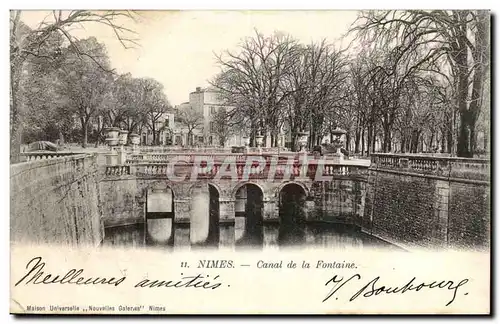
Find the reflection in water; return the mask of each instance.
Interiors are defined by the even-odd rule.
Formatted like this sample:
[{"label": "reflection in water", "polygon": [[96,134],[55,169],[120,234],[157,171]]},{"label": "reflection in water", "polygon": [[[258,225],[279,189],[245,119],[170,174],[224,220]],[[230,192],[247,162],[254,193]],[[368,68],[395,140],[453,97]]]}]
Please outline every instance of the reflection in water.
[{"label": "reflection in water", "polygon": [[[217,248],[222,238],[220,234],[226,228],[220,229],[219,224],[219,194],[217,189],[213,185],[208,185],[208,190],[204,192],[198,192],[197,195],[199,200],[193,203],[192,214],[201,219],[203,235],[199,235],[196,228],[193,227],[193,216],[191,220],[190,233],[191,236],[195,235],[198,239],[194,241],[191,237],[191,246],[195,248]],[[224,245],[224,241],[220,243]]]},{"label": "reflection in water", "polygon": [[[326,248],[338,250],[345,250],[360,249],[368,247],[396,248],[390,244],[363,233],[356,227],[351,225],[323,223],[313,224],[306,224],[302,223],[295,226],[280,224],[267,224],[254,228],[255,232],[249,232],[236,244],[236,248],[248,247],[259,249],[281,249],[289,247],[298,248]],[[105,230],[104,246],[131,247],[153,246],[170,251],[171,247],[154,243],[145,243],[145,230],[143,224],[133,225],[109,228]],[[234,246],[235,232],[234,226],[220,226],[220,243],[202,245],[206,247],[223,247]],[[189,245],[189,229],[174,224],[175,239],[181,246]]]},{"label": "reflection in water", "polygon": [[262,215],[263,203],[263,194],[260,188],[252,184],[246,184],[239,189],[237,195],[237,199],[244,200],[241,207],[245,208],[243,212],[237,212],[236,219],[237,239],[235,243],[235,247],[248,247],[246,246],[258,247],[263,245],[263,219]]},{"label": "reflection in water", "polygon": [[305,197],[306,195],[302,187],[296,184],[286,184],[280,192],[279,209],[280,225],[278,231],[278,238],[277,243],[281,246],[300,246],[306,242],[305,211],[304,212],[305,202]]},{"label": "reflection in water", "polygon": [[305,208],[306,193],[303,188],[295,184],[286,184],[281,191],[279,199],[279,223],[269,224],[263,222],[263,193],[257,185],[247,184],[240,188],[236,194],[235,213],[235,225],[219,224],[219,194],[216,188],[210,185],[197,188],[193,191],[191,211],[191,224],[172,224],[174,219],[172,197],[168,192],[148,200],[147,214],[148,218],[145,224],[109,228],[105,230],[104,246],[118,246],[137,247],[146,246],[169,250],[180,247],[203,248],[226,248],[281,249],[289,247],[302,248],[360,249],[364,247],[394,247],[389,244],[361,232],[359,228],[352,225],[325,223],[306,223]]}]

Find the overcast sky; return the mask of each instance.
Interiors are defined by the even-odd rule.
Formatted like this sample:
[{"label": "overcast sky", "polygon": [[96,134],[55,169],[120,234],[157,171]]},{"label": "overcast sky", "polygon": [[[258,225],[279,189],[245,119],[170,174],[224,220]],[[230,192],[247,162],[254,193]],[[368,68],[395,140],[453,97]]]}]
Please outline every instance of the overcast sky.
[{"label": "overcast sky", "polygon": [[[109,28],[95,24],[85,25],[85,29],[73,31],[78,37],[96,36],[98,40],[106,45],[112,66],[120,73],[130,72],[134,77],[153,77],[164,85],[166,94],[173,105],[177,105],[188,100],[190,92],[198,86],[204,87],[208,85],[207,81],[217,74],[218,70],[214,60],[214,52],[219,53],[227,49],[235,49],[242,38],[253,35],[255,28],[265,35],[271,35],[276,29],[290,34],[304,43],[308,43],[326,38],[331,42],[340,45],[339,40],[356,18],[356,12],[352,11],[186,11],[149,11],[141,13],[142,19],[129,27],[138,33],[140,47],[133,49],[124,49]],[[21,19],[33,28],[47,16],[47,12],[35,11],[25,11]]]}]

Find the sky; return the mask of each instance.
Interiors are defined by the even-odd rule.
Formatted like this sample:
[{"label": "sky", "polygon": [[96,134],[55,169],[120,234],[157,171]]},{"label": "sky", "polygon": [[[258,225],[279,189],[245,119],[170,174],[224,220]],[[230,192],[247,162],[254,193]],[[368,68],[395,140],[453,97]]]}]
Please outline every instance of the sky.
[{"label": "sky", "polygon": [[[255,29],[267,36],[276,31],[288,33],[305,44],[325,38],[338,46],[343,46],[348,43],[340,40],[357,17],[356,11],[323,11],[141,11],[139,20],[135,23],[127,22],[126,26],[135,31],[140,46],[126,50],[117,39],[110,28],[99,24],[87,24],[78,29],[72,30],[72,34],[80,38],[93,36],[106,45],[112,66],[119,73],[130,73],[135,77],[152,77],[164,85],[166,95],[173,106],[188,101],[190,92],[194,91],[196,87],[207,87],[208,81],[218,73],[219,68],[215,63],[214,53],[220,53],[226,50],[235,50],[242,39],[255,34]],[[44,18],[51,19],[51,13],[39,11],[24,11],[21,19],[31,27],[36,27]]]}]

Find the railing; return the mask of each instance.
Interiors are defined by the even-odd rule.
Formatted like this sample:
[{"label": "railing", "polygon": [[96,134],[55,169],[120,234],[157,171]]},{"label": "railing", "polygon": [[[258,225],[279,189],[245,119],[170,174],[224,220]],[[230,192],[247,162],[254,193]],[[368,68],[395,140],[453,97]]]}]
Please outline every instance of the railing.
[{"label": "railing", "polygon": [[[191,147],[169,146],[139,146],[135,149],[141,153],[188,153],[192,152],[203,153],[231,153],[232,147]],[[266,153],[280,153],[290,151],[286,148],[268,148],[262,147],[260,151]],[[259,148],[253,147],[248,148],[250,153],[257,153],[259,152]],[[127,151],[133,151],[132,147],[126,146]]]},{"label": "railing", "polygon": [[50,159],[62,157],[67,156],[77,155],[83,153],[75,152],[49,152],[45,151],[41,152],[40,151],[36,152],[25,152],[20,154],[21,160],[21,162],[28,162],[40,160]]},{"label": "railing", "polygon": [[126,165],[115,165],[113,166],[106,166],[105,171],[105,175],[110,176],[115,176],[130,175],[130,166]]},{"label": "railing", "polygon": [[106,167],[106,176],[123,175],[134,175],[138,177],[155,177],[173,179],[181,181],[192,181],[202,179],[226,179],[239,180],[252,179],[281,180],[302,178],[317,181],[329,181],[333,179],[352,179],[367,180],[368,174],[368,163],[364,161],[349,161],[345,162],[325,159],[319,160],[310,157],[306,159],[284,159],[270,158],[254,159],[250,158],[245,160],[236,158],[231,161],[212,159],[210,156],[204,160],[200,158],[198,161],[179,161],[175,163],[161,162],[138,162],[131,164]]},{"label": "railing", "polygon": [[[263,158],[270,161],[273,157],[277,157],[281,159],[284,159],[292,157],[296,158],[303,157],[304,154],[296,152],[281,152],[280,154],[270,153],[211,153],[189,152],[184,153],[182,152],[170,152],[168,153],[133,153],[128,156],[127,161],[128,164],[141,163],[166,163],[175,159],[177,161],[183,161],[193,163],[202,159],[209,159],[215,161],[223,161],[227,159],[232,159],[237,162],[246,161],[248,157]],[[308,157],[312,157],[314,155],[309,154]]]},{"label": "railing", "polygon": [[444,177],[468,179],[488,181],[490,178],[490,162],[488,159],[466,158],[437,156],[415,155],[397,154],[377,153],[371,155],[371,169],[391,169],[415,173],[434,175]]}]

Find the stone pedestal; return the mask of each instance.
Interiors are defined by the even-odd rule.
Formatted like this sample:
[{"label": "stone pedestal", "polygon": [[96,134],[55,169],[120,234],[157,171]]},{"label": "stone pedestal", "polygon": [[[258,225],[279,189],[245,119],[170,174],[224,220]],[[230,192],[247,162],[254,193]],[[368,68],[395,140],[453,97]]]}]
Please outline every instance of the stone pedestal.
[{"label": "stone pedestal", "polygon": [[118,163],[118,153],[114,151],[112,151],[110,152],[105,154],[106,164],[106,165],[110,166],[117,165]]},{"label": "stone pedestal", "polygon": [[325,154],[325,157],[330,161],[333,163],[340,163],[344,161],[344,156],[341,152],[339,148],[337,152],[336,152]]},{"label": "stone pedestal", "polygon": [[118,150],[117,155],[117,161],[119,165],[125,165],[126,163],[127,157],[127,153],[122,145]]}]

